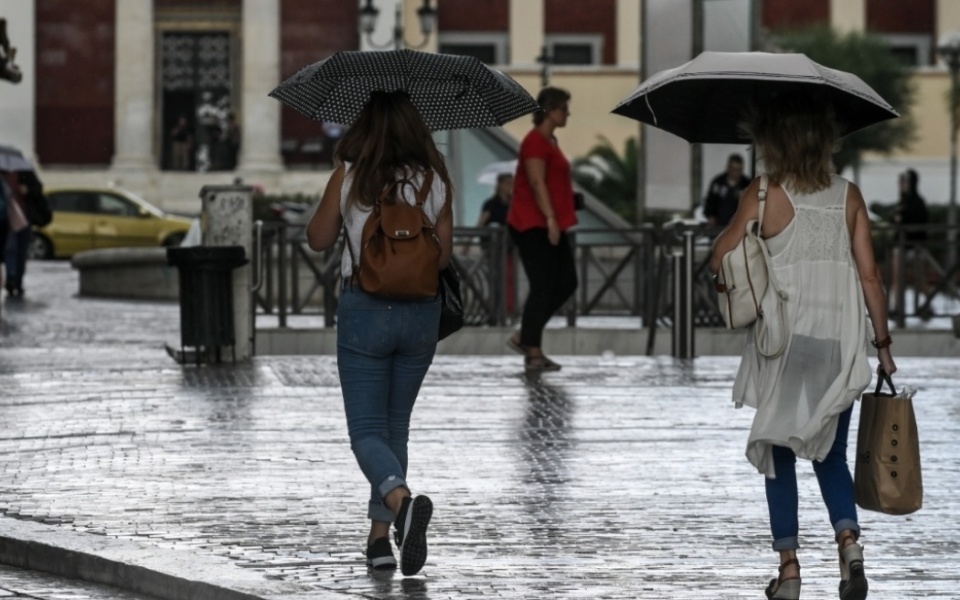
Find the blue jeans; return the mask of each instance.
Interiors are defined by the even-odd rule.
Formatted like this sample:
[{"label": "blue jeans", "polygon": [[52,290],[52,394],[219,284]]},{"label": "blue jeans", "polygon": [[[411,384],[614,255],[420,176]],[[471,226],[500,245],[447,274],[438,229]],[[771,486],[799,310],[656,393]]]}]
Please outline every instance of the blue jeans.
[{"label": "blue jeans", "polygon": [[[813,466],[830,519],[836,534],[849,529],[859,536],[860,530],[857,520],[853,481],[847,463],[846,455],[847,443],[852,407],[840,414],[834,443],[826,457],[821,461],[813,461]],[[773,547],[775,551],[799,549],[798,492],[795,464],[796,456],[790,448],[775,445],[772,450],[776,479],[766,479],[766,492],[773,538]]]},{"label": "blue jeans", "polygon": [[439,298],[416,301],[392,301],[372,296],[353,286],[345,286],[338,305],[338,338],[337,345],[338,367],[351,446],[360,467],[372,487],[368,516],[371,520],[390,523],[395,517],[382,501],[389,492],[399,487],[407,487],[406,478],[408,459],[407,451],[411,414],[423,380],[432,362],[436,350],[441,305]]}]

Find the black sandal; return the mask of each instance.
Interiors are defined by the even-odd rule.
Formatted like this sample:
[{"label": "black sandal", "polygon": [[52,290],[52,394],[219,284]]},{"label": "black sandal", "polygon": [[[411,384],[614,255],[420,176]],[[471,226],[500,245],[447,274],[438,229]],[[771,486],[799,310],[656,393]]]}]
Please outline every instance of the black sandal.
[{"label": "black sandal", "polygon": [[800,600],[801,580],[799,576],[794,578],[784,579],[782,578],[784,570],[789,566],[796,565],[799,573],[800,565],[798,560],[795,558],[782,563],[779,568],[779,577],[771,580],[765,591],[766,595],[769,600]]},{"label": "black sandal", "polygon": [[526,356],[524,362],[525,370],[528,372],[555,372],[561,370],[562,366],[543,355],[538,355],[536,356]]},{"label": "black sandal", "polygon": [[506,344],[510,349],[519,354],[523,355],[527,355],[527,348],[517,341],[516,342],[512,336],[506,342]]}]

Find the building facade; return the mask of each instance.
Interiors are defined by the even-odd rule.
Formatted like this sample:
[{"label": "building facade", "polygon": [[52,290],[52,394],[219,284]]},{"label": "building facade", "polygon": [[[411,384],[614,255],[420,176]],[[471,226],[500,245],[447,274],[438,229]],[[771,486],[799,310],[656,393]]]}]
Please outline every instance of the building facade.
[{"label": "building facade", "polygon": [[[184,209],[196,206],[196,191],[202,183],[231,181],[235,175],[263,183],[271,191],[316,193],[326,179],[331,149],[341,131],[335,124],[316,123],[266,97],[271,88],[301,67],[338,51],[392,46],[397,2],[407,46],[476,56],[510,74],[534,94],[541,85],[546,61],[550,83],[571,90],[573,117],[560,139],[569,156],[583,155],[603,135],[618,147],[640,128],[608,111],[640,82],[645,38],[655,39],[659,23],[644,18],[656,0],[436,0],[437,31],[424,39],[415,15],[423,0],[372,0],[380,10],[376,30],[369,36],[359,31],[359,13],[366,0],[84,0],[14,0],[0,5],[24,73],[24,82],[15,86],[0,81],[0,138],[33,154],[51,183],[119,183],[166,207]],[[960,3],[956,0],[710,0],[713,5],[745,3],[762,32],[821,23],[845,30],[868,31],[884,37],[893,52],[915,69],[919,136],[910,151],[888,159],[872,159],[863,171],[868,198],[882,199],[882,179],[890,171],[912,165],[927,175],[933,200],[945,193],[949,119],[944,99],[950,79],[934,53],[937,37],[960,27]],[[531,125],[525,118],[504,128],[519,139]],[[675,4],[693,4],[700,0],[670,0]]]}]

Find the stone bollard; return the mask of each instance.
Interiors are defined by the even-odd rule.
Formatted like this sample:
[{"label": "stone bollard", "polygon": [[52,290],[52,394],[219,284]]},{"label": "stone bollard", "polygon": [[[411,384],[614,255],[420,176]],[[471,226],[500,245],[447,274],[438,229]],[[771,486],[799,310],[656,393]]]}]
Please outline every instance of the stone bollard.
[{"label": "stone bollard", "polygon": [[233,297],[235,337],[235,355],[237,360],[247,360],[252,357],[254,346],[254,330],[252,297],[253,231],[253,189],[248,185],[208,185],[201,188],[200,195],[202,202],[201,225],[201,246],[240,246],[244,248],[247,264],[233,271]]}]

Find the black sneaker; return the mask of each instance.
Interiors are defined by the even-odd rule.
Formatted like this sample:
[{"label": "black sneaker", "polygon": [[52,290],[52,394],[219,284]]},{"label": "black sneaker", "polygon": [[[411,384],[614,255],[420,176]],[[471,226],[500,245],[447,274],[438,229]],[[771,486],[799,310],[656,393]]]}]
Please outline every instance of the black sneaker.
[{"label": "black sneaker", "polygon": [[386,537],[375,539],[375,541],[367,547],[366,554],[366,563],[368,567],[377,570],[392,570],[397,568],[397,561],[393,553],[389,539]]},{"label": "black sneaker", "polygon": [[432,502],[427,496],[418,496],[405,498],[395,524],[396,530],[396,541],[400,551],[400,559],[401,571],[404,576],[411,576],[416,574],[421,570],[427,559],[427,546],[426,531],[432,516],[433,507]]}]

